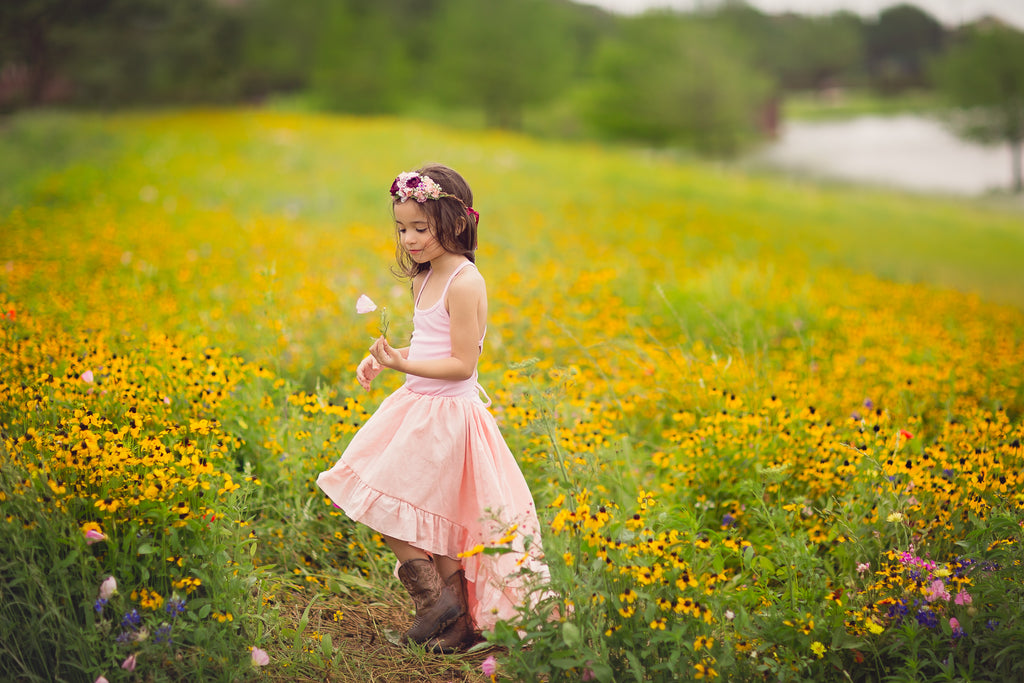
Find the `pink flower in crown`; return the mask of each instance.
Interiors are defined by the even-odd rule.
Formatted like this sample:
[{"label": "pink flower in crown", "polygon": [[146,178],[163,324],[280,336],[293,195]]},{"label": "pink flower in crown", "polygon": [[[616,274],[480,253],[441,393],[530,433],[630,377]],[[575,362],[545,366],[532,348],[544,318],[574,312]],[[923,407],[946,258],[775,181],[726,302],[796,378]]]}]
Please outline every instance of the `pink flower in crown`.
[{"label": "pink flower in crown", "polygon": [[428,176],[413,172],[400,173],[393,182],[390,191],[392,195],[403,202],[410,198],[415,199],[418,203],[422,203],[429,199],[438,199],[448,196],[435,181]]}]

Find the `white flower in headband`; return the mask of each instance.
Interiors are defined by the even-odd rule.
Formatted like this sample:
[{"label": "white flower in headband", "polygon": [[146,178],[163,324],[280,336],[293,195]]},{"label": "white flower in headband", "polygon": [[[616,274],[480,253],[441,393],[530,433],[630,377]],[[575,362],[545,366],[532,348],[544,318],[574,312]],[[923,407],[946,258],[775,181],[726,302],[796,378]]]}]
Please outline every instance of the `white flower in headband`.
[{"label": "white flower in headband", "polygon": [[392,184],[390,191],[392,196],[397,197],[402,203],[411,197],[421,204],[430,198],[436,200],[444,197],[454,196],[444,192],[438,184],[427,175],[422,175],[416,172],[406,172],[398,175]]}]

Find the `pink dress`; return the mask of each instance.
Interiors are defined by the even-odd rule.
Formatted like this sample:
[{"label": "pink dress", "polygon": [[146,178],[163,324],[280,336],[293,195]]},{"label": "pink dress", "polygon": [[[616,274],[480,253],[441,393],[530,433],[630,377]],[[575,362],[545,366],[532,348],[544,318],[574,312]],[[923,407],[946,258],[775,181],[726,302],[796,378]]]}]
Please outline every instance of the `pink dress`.
[{"label": "pink dress", "polygon": [[[513,552],[497,555],[478,553],[462,559],[468,585],[469,607],[477,629],[486,630],[515,614],[515,607],[528,599],[527,590],[548,577],[542,559],[538,518],[530,490],[494,419],[482,399],[475,369],[472,377],[462,381],[437,380],[407,375],[405,384],[384,400],[372,417],[358,431],[334,467],[320,474],[316,483],[348,516],[384,535],[403,540],[431,554],[455,557],[480,545],[493,547],[515,524]],[[444,358],[451,356],[450,317],[444,302],[452,281],[466,267],[476,267],[467,260],[450,277],[437,304],[423,310],[417,306],[430,272],[416,297],[414,328],[408,355],[409,360]],[[523,541],[532,536],[528,553]]]}]

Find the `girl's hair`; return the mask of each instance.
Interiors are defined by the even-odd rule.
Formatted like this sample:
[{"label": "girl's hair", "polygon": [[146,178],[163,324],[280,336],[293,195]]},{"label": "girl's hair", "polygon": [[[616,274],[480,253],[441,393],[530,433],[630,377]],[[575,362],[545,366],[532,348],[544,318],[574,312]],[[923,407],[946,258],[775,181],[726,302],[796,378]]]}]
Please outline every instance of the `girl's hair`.
[{"label": "girl's hair", "polygon": [[[428,217],[429,225],[439,243],[446,251],[465,255],[471,261],[475,261],[475,251],[477,247],[477,214],[466,210],[474,205],[472,191],[462,176],[452,168],[439,164],[426,164],[415,171],[421,175],[427,176],[440,186],[444,193],[453,196],[430,199],[418,204]],[[396,232],[396,258],[400,275],[410,278],[430,268],[430,263],[417,263],[403,248]]]}]

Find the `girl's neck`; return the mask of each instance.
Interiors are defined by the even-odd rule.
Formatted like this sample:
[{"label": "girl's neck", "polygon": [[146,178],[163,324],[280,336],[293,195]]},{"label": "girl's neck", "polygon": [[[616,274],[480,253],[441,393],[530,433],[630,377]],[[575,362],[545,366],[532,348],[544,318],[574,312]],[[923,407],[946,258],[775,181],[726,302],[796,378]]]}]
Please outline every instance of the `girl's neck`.
[{"label": "girl's neck", "polygon": [[445,277],[449,275],[463,263],[469,260],[463,255],[450,252],[445,253],[430,261],[430,269],[440,277]]}]

